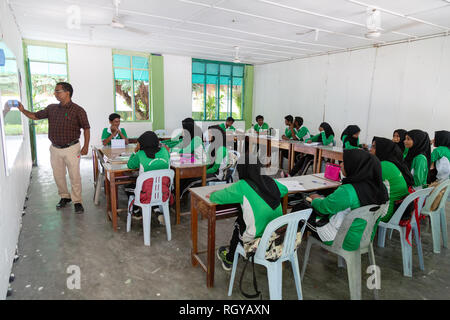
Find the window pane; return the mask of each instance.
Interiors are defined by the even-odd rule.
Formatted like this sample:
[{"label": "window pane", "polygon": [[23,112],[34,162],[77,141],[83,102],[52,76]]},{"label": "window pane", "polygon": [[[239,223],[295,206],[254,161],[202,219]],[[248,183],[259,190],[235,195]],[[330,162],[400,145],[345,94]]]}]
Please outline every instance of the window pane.
[{"label": "window pane", "polygon": [[242,119],[243,116],[242,111],[242,86],[235,86],[235,84],[232,88],[232,96],[233,94],[232,103],[232,117],[235,119]]},{"label": "window pane", "polygon": [[131,71],[127,69],[114,69],[114,78],[117,80],[131,80]]},{"label": "window pane", "polygon": [[52,77],[62,77],[67,78],[67,68],[66,64],[56,64],[52,63],[36,62],[30,62],[30,70],[31,74],[37,74],[46,75]]},{"label": "window pane", "polygon": [[216,111],[217,107],[216,102],[216,85],[214,84],[207,84],[206,101],[206,120],[215,120],[216,118]]},{"label": "window pane", "polygon": [[29,60],[37,60],[53,62],[59,62],[66,63],[66,52],[65,48],[59,48],[43,46],[27,45],[28,55]]},{"label": "window pane", "polygon": [[148,69],[148,58],[144,57],[137,56],[133,56],[132,59],[132,64],[133,68],[140,69]]},{"label": "window pane", "polygon": [[222,75],[231,76],[231,72],[232,66],[230,65],[220,65],[220,75]]},{"label": "window pane", "polygon": [[133,80],[135,81],[139,80],[148,82],[149,80],[149,72],[144,70],[134,70],[133,73]]},{"label": "window pane", "polygon": [[244,69],[244,67],[242,66],[233,66],[233,76],[243,77]]},{"label": "window pane", "polygon": [[202,83],[193,83],[192,86],[192,118],[195,120],[203,120],[204,118],[204,84]]},{"label": "window pane", "polygon": [[130,56],[117,54],[114,54],[113,57],[113,66],[116,67],[131,68],[130,59],[131,61]]},{"label": "window pane", "polygon": [[233,85],[236,86],[241,86],[243,83],[243,78],[239,78],[233,77]]},{"label": "window pane", "polygon": [[205,79],[205,75],[193,74],[192,77],[192,83],[195,84],[204,84]]},{"label": "window pane", "polygon": [[206,76],[206,83],[209,84],[217,84],[218,80],[218,77],[216,76],[208,76],[210,75]]},{"label": "window pane", "polygon": [[224,121],[227,117],[231,109],[231,101],[230,92],[231,78],[229,77],[222,77],[224,76],[220,77],[220,88],[219,97],[220,101],[219,110],[219,119]]},{"label": "window pane", "polygon": [[[150,112],[149,107],[149,83],[147,79],[147,81],[135,80],[134,83],[135,105],[135,114],[136,120],[149,120],[149,116]],[[147,76],[148,78],[148,73]]]},{"label": "window pane", "polygon": [[15,59],[15,55],[10,50],[3,42],[0,42],[0,49],[3,49],[4,50],[5,58],[11,58]]},{"label": "window pane", "polygon": [[219,65],[217,64],[209,64],[209,62],[206,66],[206,73],[208,74],[217,75],[219,72]]},{"label": "window pane", "polygon": [[132,112],[132,103],[131,98],[132,94],[131,81],[129,80],[119,80],[115,79],[115,84],[116,98],[115,96],[116,104],[116,112],[121,115],[122,120],[127,121],[133,121]]},{"label": "window pane", "polygon": [[200,62],[193,62],[192,67],[192,73],[205,73],[205,64]]}]

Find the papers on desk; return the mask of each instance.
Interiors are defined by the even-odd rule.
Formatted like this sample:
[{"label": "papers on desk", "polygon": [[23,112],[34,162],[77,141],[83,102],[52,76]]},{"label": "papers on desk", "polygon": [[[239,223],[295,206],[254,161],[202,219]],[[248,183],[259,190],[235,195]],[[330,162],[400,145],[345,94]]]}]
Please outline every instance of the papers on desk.
[{"label": "papers on desk", "polygon": [[120,156],[129,157],[131,156],[132,152],[122,152],[120,155]]},{"label": "papers on desk", "polygon": [[320,142],[312,142],[310,143],[304,143],[304,145],[309,146],[316,146],[320,144]]},{"label": "papers on desk", "polygon": [[120,156],[116,157],[112,159],[108,159],[108,162],[114,164],[123,163],[127,163],[130,157],[128,156]]},{"label": "papers on desk", "polygon": [[298,181],[294,180],[276,180],[280,183],[287,187],[288,191],[288,192],[297,191],[302,191],[306,190],[304,186]]},{"label": "papers on desk", "polygon": [[125,140],[123,139],[112,139],[111,142],[111,148],[125,148]]}]

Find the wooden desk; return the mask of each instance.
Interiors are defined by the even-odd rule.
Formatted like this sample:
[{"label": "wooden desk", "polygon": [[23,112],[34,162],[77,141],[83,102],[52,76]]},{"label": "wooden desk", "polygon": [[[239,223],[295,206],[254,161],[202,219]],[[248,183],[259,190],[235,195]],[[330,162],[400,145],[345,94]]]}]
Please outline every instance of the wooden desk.
[{"label": "wooden desk", "polygon": [[325,146],[318,146],[318,153],[317,160],[316,173],[319,173],[321,169],[322,159],[322,157],[328,158],[334,160],[343,161],[343,148],[339,147]]},{"label": "wooden desk", "polygon": [[[191,262],[194,267],[200,264],[202,268],[206,273],[206,285],[209,289],[214,286],[215,258],[215,250],[216,220],[232,217],[236,215],[240,204],[219,205],[212,202],[206,196],[215,191],[223,189],[230,186],[232,184],[223,184],[211,186],[192,188],[190,189],[191,197],[191,238],[192,242],[191,255]],[[310,192],[318,190],[338,187],[341,183],[328,180],[317,175],[305,175],[293,177],[276,179],[278,182],[289,181],[291,180],[300,182],[304,186],[304,190],[298,191],[294,190],[290,190],[288,194],[303,192]],[[207,250],[199,252],[198,247],[198,215],[199,213],[208,220],[208,225]],[[287,206],[288,199],[287,195],[282,200],[283,212],[285,215]],[[201,260],[199,255],[206,252],[207,256],[206,263]]]},{"label": "wooden desk", "polygon": [[[291,163],[293,162],[292,157],[293,157],[292,146],[293,140],[286,140],[273,138],[272,140],[271,138],[271,148],[277,148],[283,150],[287,150],[288,152],[288,166],[289,172],[292,168]],[[282,163],[283,158],[281,153],[279,153],[279,165],[281,169],[283,161]]]},{"label": "wooden desk", "polygon": [[289,166],[289,170],[290,170],[294,167],[295,163],[295,152],[301,152],[299,153],[309,154],[314,156],[313,165],[313,173],[316,173],[316,165],[318,150],[317,146],[308,145],[303,142],[296,141],[292,141],[294,142],[291,142],[292,146],[292,149],[291,154],[292,152],[291,161]]}]

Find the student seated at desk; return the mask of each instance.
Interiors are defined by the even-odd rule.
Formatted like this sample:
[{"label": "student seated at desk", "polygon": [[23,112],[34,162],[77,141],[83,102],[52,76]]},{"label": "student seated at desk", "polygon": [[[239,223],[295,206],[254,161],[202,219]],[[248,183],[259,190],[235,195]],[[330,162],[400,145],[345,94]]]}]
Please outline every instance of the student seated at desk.
[{"label": "student seated at desk", "polygon": [[284,140],[288,140],[293,139],[293,137],[295,134],[294,123],[294,119],[292,115],[288,115],[284,117],[285,121],[285,125],[287,126],[285,130],[285,132],[282,136],[283,141]]},{"label": "student seated at desk", "polygon": [[217,125],[212,126],[208,127],[208,131],[209,141],[210,142],[207,153],[207,162],[208,164],[206,174],[207,172],[207,178],[211,177],[215,177],[220,180],[223,178],[223,173],[222,169],[227,166],[228,152],[226,146],[226,133],[221,126]]},{"label": "student seated at desk", "polygon": [[[294,140],[297,140],[302,142],[310,138],[310,133],[307,127],[303,126],[303,123],[304,121],[302,117],[297,116],[294,120],[294,130],[295,134],[293,137]],[[292,135],[292,131],[291,129],[291,133]]]},{"label": "student seated at desk", "polygon": [[[155,170],[170,169],[170,155],[168,150],[164,147],[162,147],[156,134],[152,131],[145,131],[138,139],[134,153],[130,157],[126,166],[131,169],[140,169],[139,173]],[[142,218],[141,208],[137,206],[133,206],[133,217],[137,219]],[[134,192],[135,184],[129,184],[125,189],[128,196],[131,196]],[[158,215],[158,219],[162,225],[164,223],[164,219],[158,207],[155,211]]]},{"label": "student seated at desk", "polygon": [[247,242],[262,236],[265,228],[269,222],[282,215],[282,209],[281,198],[285,196],[288,191],[287,187],[279,183],[270,177],[261,174],[261,164],[257,158],[246,153],[245,156],[245,163],[238,164],[237,168],[239,176],[239,181],[224,189],[211,193],[210,198],[211,202],[219,204],[230,204],[237,203],[241,204],[241,211],[238,213],[229,247],[220,247],[216,253],[221,262],[224,269],[230,272],[232,265],[235,251],[238,243]]},{"label": "student seated at desk", "polygon": [[346,129],[342,132],[341,137],[341,139],[343,143],[343,149],[350,149],[367,148],[367,145],[363,144],[359,144],[359,135],[361,130],[360,129],[357,125],[350,125],[346,127]]},{"label": "student seated at desk", "polygon": [[[313,236],[320,240],[327,245],[331,245],[346,214],[353,210],[366,205],[380,205],[384,204],[389,200],[388,193],[382,179],[381,165],[379,160],[368,152],[360,149],[344,150],[343,159],[341,166],[342,173],[345,177],[342,181],[342,185],[337,188],[333,193],[324,198],[317,194],[310,195],[313,211],[307,223],[306,229],[311,232]],[[343,244],[343,249],[353,251],[359,248],[361,238],[363,234],[366,222],[360,219],[355,219],[352,224],[347,234]]]},{"label": "student seated at desk", "polygon": [[269,130],[269,126],[265,121],[264,123],[264,118],[262,115],[258,115],[255,120],[256,120],[257,123],[254,125],[253,129],[258,133],[262,131],[266,131]]},{"label": "student seated at desk", "polygon": [[396,143],[388,139],[379,137],[373,137],[372,146],[370,150],[370,153],[376,156],[381,161],[382,175],[382,179],[389,181],[389,206],[386,214],[380,220],[384,222],[388,222],[405,197],[409,195],[408,187],[412,187],[414,184],[414,178],[404,162],[402,152]]},{"label": "student seated at desk", "polygon": [[111,140],[114,139],[124,139],[126,145],[129,143],[126,132],[124,128],[120,128],[120,131],[119,129],[121,116],[117,113],[113,113],[109,115],[109,121],[111,126],[108,128],[104,128],[103,130],[101,139],[104,146],[111,145]]},{"label": "student seated at desk", "polygon": [[220,124],[220,126],[225,132],[230,131],[235,132],[236,130],[236,129],[233,125],[233,124],[235,121],[232,117],[228,117],[225,123]]},{"label": "student seated at desk", "polygon": [[407,130],[402,129],[398,129],[393,132],[393,136],[392,141],[397,144],[398,148],[399,147],[402,152],[403,156],[403,158],[405,158],[407,153],[408,153],[408,149],[405,146],[404,141],[406,137]]},{"label": "student seated at desk", "polygon": [[430,183],[439,180],[444,180],[450,178],[450,132],[445,130],[435,131],[435,135],[432,141],[435,148],[431,154],[430,180]]},{"label": "student seated at desk", "polygon": [[196,159],[203,159],[204,155],[204,147],[202,138],[203,134],[201,128],[197,126],[192,118],[187,118],[182,121],[183,133],[183,141],[171,150],[171,152],[174,152],[188,154],[194,154]]},{"label": "student seated at desk", "polygon": [[421,130],[408,130],[404,143],[406,148],[408,148],[408,152],[405,158],[405,162],[407,166],[411,172],[414,178],[414,187],[425,187],[427,183],[428,172],[431,164],[431,148],[430,141],[429,137],[427,133]]}]

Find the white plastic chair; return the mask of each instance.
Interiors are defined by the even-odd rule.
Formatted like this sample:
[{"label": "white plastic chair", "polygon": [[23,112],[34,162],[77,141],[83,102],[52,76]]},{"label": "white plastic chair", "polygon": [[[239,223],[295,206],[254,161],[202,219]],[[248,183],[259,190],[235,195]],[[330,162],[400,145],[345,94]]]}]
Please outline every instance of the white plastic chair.
[{"label": "white plastic chair", "polygon": [[102,153],[97,149],[95,150],[96,154],[97,160],[100,164],[98,168],[98,174],[95,183],[94,203],[96,205],[100,204],[99,203],[99,198],[102,182],[103,181],[105,176],[104,169],[104,159]]},{"label": "white plastic chair", "polygon": [[[272,300],[282,300],[282,263],[285,261],[290,261],[292,266],[296,287],[298,297],[299,301],[303,299],[302,295],[301,282],[299,270],[297,251],[295,244],[297,234],[298,226],[300,220],[306,220],[301,229],[302,236],[306,225],[306,223],[313,209],[307,209],[286,214],[273,220],[266,226],[260,242],[253,258],[255,263],[265,266],[267,270],[270,298]],[[272,233],[284,225],[288,225],[285,235],[282,253],[279,259],[273,262],[265,259],[266,250]],[[235,251],[230,282],[229,287],[228,296],[231,296],[239,257],[239,255],[246,257],[246,254],[242,245],[239,243]]]},{"label": "white plastic chair", "polygon": [[[162,213],[163,212],[167,236],[167,240],[171,241],[171,233],[169,203],[170,195],[164,203],[161,196],[163,196],[162,189],[162,181],[163,177],[170,177],[170,182],[169,191],[172,187],[174,175],[174,171],[170,169],[165,169],[161,170],[156,170],[140,173],[137,179],[134,196],[130,196],[128,204],[127,229],[129,233],[131,226],[131,218],[130,207],[132,207],[132,202],[134,199],[134,205],[140,206],[142,209],[143,222],[144,240],[144,244],[150,247],[151,212],[151,208],[154,206],[158,206]],[[150,203],[144,204],[139,201],[143,183],[150,178],[153,178],[152,193],[152,197]]]},{"label": "white plastic chair", "polygon": [[[380,205],[369,205],[355,209],[346,214],[344,219],[338,230],[332,245],[327,245],[312,236],[308,237],[303,266],[301,275],[303,280],[308,261],[311,247],[314,243],[328,251],[338,255],[338,267],[344,267],[343,260],[345,260],[347,268],[350,296],[352,300],[361,300],[361,255],[368,252],[370,265],[375,265],[375,258],[371,238],[375,223],[383,212],[388,204]],[[348,251],[342,248],[347,233],[355,219],[362,219],[367,222],[358,249],[353,251]],[[373,290],[376,299],[378,294],[376,289]]]},{"label": "white plastic chair", "polygon": [[[431,228],[433,243],[433,253],[440,253],[441,243],[441,239],[440,235],[442,234],[443,244],[444,248],[448,248],[447,241],[448,241],[447,226],[445,207],[447,199],[450,189],[450,178],[439,183],[430,194],[427,198],[424,207],[421,212],[422,214],[430,217],[431,223]],[[436,210],[431,211],[431,207],[436,198],[444,187],[446,190]]]},{"label": "white plastic chair", "polygon": [[[386,234],[386,229],[396,230],[400,232],[400,237],[403,265],[403,275],[405,276],[412,277],[412,248],[406,240],[406,227],[398,225],[408,205],[418,198],[418,213],[420,215],[425,198],[428,196],[433,188],[425,188],[427,189],[422,189],[408,195],[392,216],[388,223],[380,221],[378,228],[378,247],[384,247]],[[419,268],[424,271],[424,266],[422,248],[421,242],[418,231],[416,220],[413,212],[411,216],[411,220],[410,222],[412,231],[409,235],[409,243],[412,239],[412,233],[414,233],[419,259]]]}]

